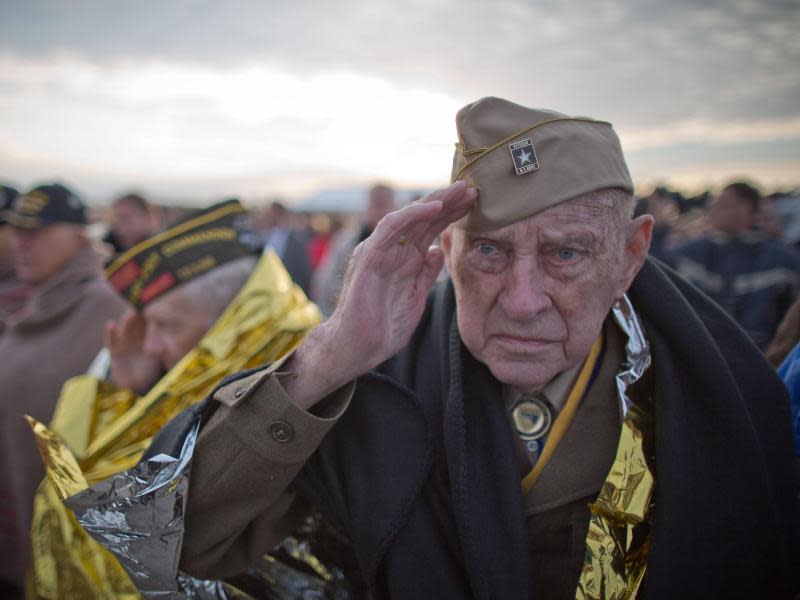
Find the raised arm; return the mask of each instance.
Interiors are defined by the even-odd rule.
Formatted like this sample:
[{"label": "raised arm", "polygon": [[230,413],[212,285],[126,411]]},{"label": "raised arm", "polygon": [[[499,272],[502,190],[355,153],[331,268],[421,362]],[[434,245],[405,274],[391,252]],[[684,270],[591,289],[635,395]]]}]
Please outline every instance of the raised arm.
[{"label": "raised arm", "polygon": [[181,566],[194,576],[217,577],[240,571],[281,540],[295,523],[300,508],[288,486],[348,405],[356,378],[397,353],[407,344],[422,315],[429,292],[443,264],[443,252],[431,244],[448,225],[466,215],[478,192],[461,181],[386,216],[372,234],[354,251],[337,308],[330,319],[313,330],[287,362],[224,387],[214,397],[222,404],[200,433],[193,461]]},{"label": "raised arm", "polygon": [[461,181],[435,192],[386,216],[371,235],[354,250],[337,307],[330,319],[313,330],[293,356],[286,368],[296,374],[283,382],[287,393],[299,408],[307,409],[347,382],[370,370],[395,354],[407,344],[421,317],[428,294],[443,265],[443,252],[433,242],[445,228],[465,215],[477,197],[477,191]]}]

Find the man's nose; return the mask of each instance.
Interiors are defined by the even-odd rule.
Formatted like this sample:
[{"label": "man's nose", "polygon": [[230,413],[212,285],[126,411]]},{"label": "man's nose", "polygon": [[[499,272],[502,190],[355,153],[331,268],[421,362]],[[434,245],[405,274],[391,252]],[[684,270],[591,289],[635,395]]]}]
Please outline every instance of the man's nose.
[{"label": "man's nose", "polygon": [[516,257],[508,273],[503,291],[500,297],[501,306],[508,317],[521,321],[533,319],[543,311],[551,307],[553,303],[545,288],[545,279],[536,257]]}]

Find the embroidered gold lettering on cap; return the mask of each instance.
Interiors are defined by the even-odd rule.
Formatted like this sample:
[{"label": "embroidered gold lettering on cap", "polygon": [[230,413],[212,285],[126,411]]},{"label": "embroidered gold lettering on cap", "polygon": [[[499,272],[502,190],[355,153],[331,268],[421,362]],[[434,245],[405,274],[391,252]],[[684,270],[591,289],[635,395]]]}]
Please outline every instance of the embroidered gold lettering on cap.
[{"label": "embroidered gold lettering on cap", "polygon": [[237,200],[231,199],[212,206],[131,248],[108,267],[106,274],[112,285],[138,310],[175,287],[202,275],[218,266],[251,254],[250,250],[240,239],[234,224],[245,215],[245,209]]},{"label": "embroidered gold lettering on cap", "polygon": [[18,196],[15,202],[14,207],[19,214],[24,215],[37,215],[49,204],[50,200],[46,194],[35,191],[28,194]]},{"label": "embroidered gold lettering on cap", "polygon": [[532,140],[529,138],[508,145],[517,175],[520,175],[528,173],[539,168],[538,160],[533,147]]},{"label": "embroidered gold lettering on cap", "polygon": [[18,228],[31,230],[38,229],[57,223],[69,223],[79,225],[87,225],[87,220],[84,205],[80,199],[67,188],[60,184],[54,183],[41,185],[24,194],[16,196],[12,203],[0,218],[0,222],[7,222]]}]

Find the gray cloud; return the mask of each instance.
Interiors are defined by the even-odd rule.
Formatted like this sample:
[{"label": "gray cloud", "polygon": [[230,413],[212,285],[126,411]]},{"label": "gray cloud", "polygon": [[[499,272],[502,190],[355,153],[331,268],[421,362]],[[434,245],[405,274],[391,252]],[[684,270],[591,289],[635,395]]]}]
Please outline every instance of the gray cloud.
[{"label": "gray cloud", "polygon": [[302,74],[338,68],[374,75],[470,99],[483,95],[504,95],[521,102],[576,112],[588,112],[629,125],[661,124],[690,116],[706,116],[721,120],[797,114],[800,97],[800,42],[800,6],[797,2],[717,1],[700,4],[692,1],[588,2],[578,0],[526,2],[503,0],[493,2],[436,0],[397,3],[371,0],[311,2],[182,1],[159,3],[99,2],[28,1],[0,7],[0,51],[25,57],[46,57],[64,51],[93,61],[164,60],[226,65],[265,61]]},{"label": "gray cloud", "polygon": [[[0,56],[45,65],[64,55],[98,66],[98,73],[112,73],[117,65],[153,61],[230,70],[254,63],[273,66],[302,77],[338,70],[368,75],[468,102],[484,95],[500,95],[519,102],[610,119],[624,132],[668,132],[687,122],[702,121],[710,132],[727,124],[765,122],[776,128],[800,118],[800,1],[713,0],[700,4],[693,0],[588,1],[582,0],[415,0],[404,2],[377,0],[329,0],[285,2],[189,0],[154,3],[118,1],[30,1],[0,3]],[[90,107],[84,90],[74,93],[67,78],[0,74],[0,152],[0,166],[27,181],[43,171],[74,174],[97,194],[109,193],[121,181],[152,177],[153,186],[171,193],[230,189],[245,192],[291,179],[301,160],[284,161],[287,147],[299,139],[314,139],[320,117],[264,119],[252,125],[221,116],[197,97],[151,98],[120,106],[115,95],[97,89]],[[800,163],[800,137],[790,133],[777,142],[763,139],[690,141],[671,138],[666,133],[654,142],[629,153],[632,170],[645,179],[709,164]],[[35,136],[8,124],[30,119],[32,114],[40,114],[40,135],[52,136],[53,162],[16,151]],[[125,153],[160,155],[174,176],[124,171]],[[85,122],[102,132],[100,159],[87,143],[75,148]],[[154,120],[154,128],[123,131],[116,120],[122,115],[137,123]],[[363,174],[345,173],[314,165],[319,182]],[[182,166],[208,165],[210,180],[180,174]],[[172,137],[186,142],[191,153],[169,152]],[[281,163],[285,172],[273,172],[262,166]],[[43,103],[32,113],[29,98]],[[57,99],[57,106],[48,110],[44,102]],[[253,159],[236,170],[244,155]],[[122,159],[104,165],[103,157]]]}]

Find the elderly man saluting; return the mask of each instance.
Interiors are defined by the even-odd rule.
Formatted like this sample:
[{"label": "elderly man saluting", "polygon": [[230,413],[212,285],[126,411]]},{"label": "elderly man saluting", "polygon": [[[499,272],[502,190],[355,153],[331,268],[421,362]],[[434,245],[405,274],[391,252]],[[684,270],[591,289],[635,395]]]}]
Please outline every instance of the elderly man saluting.
[{"label": "elderly man saluting", "polygon": [[[719,308],[691,286],[646,259],[653,221],[648,215],[632,220],[632,185],[617,137],[608,123],[529,108],[488,97],[462,109],[457,116],[458,141],[450,187],[387,216],[355,253],[340,301],[331,319],[315,329],[287,362],[218,389],[216,411],[201,431],[193,463],[182,564],[192,574],[215,577],[245,567],[250,559],[279,540],[270,534],[296,502],[310,502],[348,532],[366,589],[376,597],[411,598],[627,597],[646,590],[647,597],[780,597],[790,595],[793,493],[788,403],[780,382],[745,334]],[[444,261],[451,280],[430,291]],[[431,245],[441,233],[441,249]]]},{"label": "elderly man saluting", "polygon": [[[616,135],[608,123],[523,107],[494,97],[466,106],[457,116],[458,141],[450,186],[387,216],[355,251],[339,304],[331,319],[314,329],[288,360],[221,386],[209,401],[193,459],[181,567],[199,577],[219,577],[240,571],[277,542],[301,505],[311,504],[348,534],[366,593],[377,598],[561,598],[787,597],[792,592],[793,492],[788,403],[780,381],[737,325],[695,288],[646,259],[652,227],[650,215],[632,220],[632,185]],[[444,262],[451,279],[432,287]],[[441,248],[430,246],[441,233]]]}]

